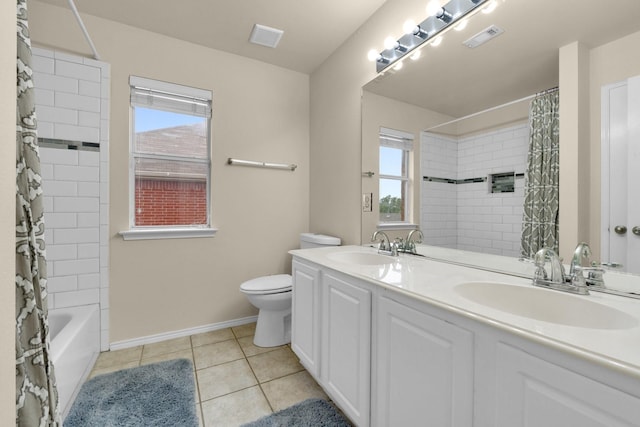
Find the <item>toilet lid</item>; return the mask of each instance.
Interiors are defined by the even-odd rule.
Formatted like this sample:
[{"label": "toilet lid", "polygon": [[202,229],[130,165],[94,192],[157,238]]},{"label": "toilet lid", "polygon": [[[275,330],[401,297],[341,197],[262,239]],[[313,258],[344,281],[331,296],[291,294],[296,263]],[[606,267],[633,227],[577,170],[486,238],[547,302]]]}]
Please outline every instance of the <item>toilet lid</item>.
[{"label": "toilet lid", "polygon": [[259,293],[263,294],[284,292],[290,290],[292,287],[292,276],[288,274],[277,274],[279,275],[264,276],[247,281],[241,284],[240,288],[243,292],[252,293]]}]

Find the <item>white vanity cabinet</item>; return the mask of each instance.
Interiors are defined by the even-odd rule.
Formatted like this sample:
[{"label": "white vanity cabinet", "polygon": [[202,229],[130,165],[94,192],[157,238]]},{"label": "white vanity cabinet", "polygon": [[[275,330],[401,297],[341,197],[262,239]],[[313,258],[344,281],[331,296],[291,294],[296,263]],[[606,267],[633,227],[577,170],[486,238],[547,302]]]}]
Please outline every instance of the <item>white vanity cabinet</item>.
[{"label": "white vanity cabinet", "polygon": [[[372,279],[363,274],[342,272],[334,262],[327,267],[313,261],[293,256],[293,301],[292,348],[306,368],[355,425],[362,427],[430,426],[447,427],[596,427],[640,427],[640,380],[638,375],[605,354],[589,352],[560,340],[554,340],[478,313],[458,308],[454,299],[450,303],[420,296]],[[622,331],[602,332],[594,329],[587,338],[610,340],[611,347],[621,346]],[[437,281],[429,284],[436,298],[447,292]],[[637,335],[631,335],[628,346],[638,346]],[[585,333],[572,326],[562,326],[564,331],[575,328],[570,334]],[[411,269],[420,272],[418,264],[412,263]],[[433,274],[431,268],[422,274]]]},{"label": "white vanity cabinet", "polygon": [[406,305],[384,295],[378,298],[377,325],[377,340],[373,375],[376,379],[372,406],[374,426],[454,426],[467,427],[473,424],[473,370],[474,360],[473,333],[435,316],[425,313],[424,307],[412,304]]},{"label": "white vanity cabinet", "polygon": [[320,367],[320,300],[321,296],[320,281],[320,268],[294,260],[292,264],[292,278],[293,282],[292,303],[292,329],[291,348],[299,356],[300,362],[315,379],[319,381]]},{"label": "white vanity cabinet", "polygon": [[292,266],[293,285],[292,308],[292,349],[299,358],[301,363],[345,413],[357,426],[369,426],[370,406],[371,309],[371,285],[329,270],[323,269],[313,264],[294,260]]},{"label": "white vanity cabinet", "polygon": [[321,360],[321,381],[328,394],[357,425],[364,426],[369,425],[370,390],[371,318],[371,292],[366,284],[359,284],[352,278],[348,282],[340,275],[327,270],[322,277],[322,294],[323,292],[321,315],[322,321]]},{"label": "white vanity cabinet", "polygon": [[533,426],[556,427],[572,426],[589,427],[623,427],[640,426],[640,396],[634,396],[589,376],[590,372],[579,369],[577,373],[570,359],[563,366],[546,360],[542,354],[534,355],[504,342],[500,342],[496,344],[495,399],[495,427]]}]

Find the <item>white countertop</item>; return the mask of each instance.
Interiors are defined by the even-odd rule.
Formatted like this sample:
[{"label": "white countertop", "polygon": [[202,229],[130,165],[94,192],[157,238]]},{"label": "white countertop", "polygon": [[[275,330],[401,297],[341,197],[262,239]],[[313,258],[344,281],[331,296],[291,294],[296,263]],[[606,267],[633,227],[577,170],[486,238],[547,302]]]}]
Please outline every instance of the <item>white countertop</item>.
[{"label": "white countertop", "polygon": [[402,254],[390,263],[382,265],[366,265],[342,262],[335,259],[333,253],[350,252],[377,254],[376,249],[362,246],[342,246],[323,248],[290,250],[293,256],[327,267],[442,308],[457,314],[513,333],[603,365],[640,379],[640,300],[596,292],[583,296],[535,287],[541,292],[559,293],[564,297],[583,299],[621,311],[635,320],[634,325],[623,329],[587,328],[548,322],[514,314],[474,302],[460,295],[455,289],[456,285],[472,282],[500,283],[534,288],[530,279],[437,261],[412,255]]}]

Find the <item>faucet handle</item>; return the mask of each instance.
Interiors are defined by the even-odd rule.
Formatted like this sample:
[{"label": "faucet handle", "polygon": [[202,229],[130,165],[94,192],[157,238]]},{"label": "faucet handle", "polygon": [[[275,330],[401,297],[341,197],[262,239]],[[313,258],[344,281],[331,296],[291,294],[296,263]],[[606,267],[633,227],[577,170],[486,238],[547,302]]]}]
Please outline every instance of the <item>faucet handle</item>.
[{"label": "faucet handle", "polygon": [[588,268],[582,268],[587,273],[587,277],[585,279],[586,285],[590,286],[601,287],[605,288],[605,284],[603,276],[606,270],[602,268],[593,267]]},{"label": "faucet handle", "polygon": [[574,272],[570,277],[571,285],[575,286],[575,292],[582,295],[590,294],[587,289],[587,284],[585,278],[583,274],[583,268],[579,266],[575,266]]}]

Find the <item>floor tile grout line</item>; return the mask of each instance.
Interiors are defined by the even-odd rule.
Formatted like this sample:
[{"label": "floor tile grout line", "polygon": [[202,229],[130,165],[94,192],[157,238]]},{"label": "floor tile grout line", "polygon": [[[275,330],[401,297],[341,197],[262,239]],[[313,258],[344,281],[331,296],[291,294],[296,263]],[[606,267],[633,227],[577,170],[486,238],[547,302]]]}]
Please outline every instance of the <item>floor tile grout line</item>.
[{"label": "floor tile grout line", "polygon": [[260,390],[272,413],[274,412],[274,410],[272,405],[263,389],[260,381],[257,376],[253,367],[246,356],[245,355],[246,362],[255,378],[258,386]]}]

